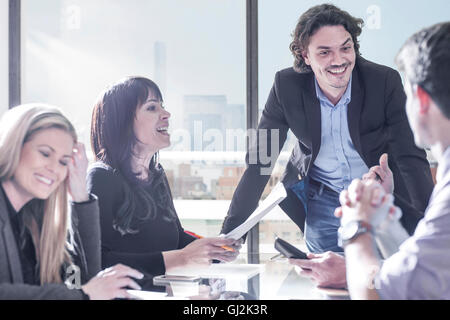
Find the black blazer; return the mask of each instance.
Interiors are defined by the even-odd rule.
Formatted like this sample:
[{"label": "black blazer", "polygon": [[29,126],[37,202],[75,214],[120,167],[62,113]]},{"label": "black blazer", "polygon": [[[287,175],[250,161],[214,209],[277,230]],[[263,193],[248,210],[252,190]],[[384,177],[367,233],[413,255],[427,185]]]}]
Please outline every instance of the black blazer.
[{"label": "black blazer", "polygon": [[[5,199],[2,192],[0,192],[0,299],[53,299],[82,299],[83,297],[81,290],[68,289],[65,284],[47,284],[42,286],[23,284],[22,269],[16,242],[11,226]],[[80,204],[72,204],[71,209],[74,238],[76,245],[73,260],[74,264],[80,268],[81,274],[81,283],[83,284],[98,273],[101,269],[100,242],[99,212],[97,199],[89,202]]]},{"label": "black blazer", "polygon": [[[358,153],[369,168],[379,163],[380,156],[386,151],[389,155],[389,166],[393,172],[395,185],[394,196],[404,199],[396,202],[403,211],[402,223],[409,233],[413,232],[427,205],[433,186],[429,165],[424,150],[416,148],[405,110],[406,98],[399,73],[391,68],[373,63],[357,56],[352,76],[352,84],[351,101],[348,106],[348,123],[350,135]],[[247,168],[236,189],[227,215],[222,226],[222,233],[227,233],[244,221],[255,209],[270,175],[261,174],[261,169],[269,167],[259,155],[269,155],[277,157],[286,139],[289,128],[298,140],[293,150],[282,178],[283,183],[289,196],[279,205],[299,227],[304,231],[305,211],[302,203],[289,187],[308,175],[309,170],[319,152],[321,144],[321,120],[320,103],[316,95],[313,73],[297,73],[291,67],[277,72],[274,84],[271,90],[257,129],[279,129],[279,147],[271,151],[270,139],[272,135],[268,132],[267,139],[258,137],[257,142],[249,148],[246,158]],[[258,160],[249,163],[249,158]]]}]

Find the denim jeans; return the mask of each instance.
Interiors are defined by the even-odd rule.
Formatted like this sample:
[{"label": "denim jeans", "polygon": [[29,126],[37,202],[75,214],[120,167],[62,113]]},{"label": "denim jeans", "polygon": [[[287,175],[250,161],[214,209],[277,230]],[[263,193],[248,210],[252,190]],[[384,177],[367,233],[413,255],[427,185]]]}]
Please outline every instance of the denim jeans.
[{"label": "denim jeans", "polygon": [[313,184],[309,184],[307,192],[307,209],[305,227],[305,241],[309,251],[315,253],[320,253],[328,251],[343,252],[343,249],[337,245],[337,230],[340,225],[340,219],[334,216],[335,209],[340,205],[338,193],[324,188],[323,183],[318,186]]}]

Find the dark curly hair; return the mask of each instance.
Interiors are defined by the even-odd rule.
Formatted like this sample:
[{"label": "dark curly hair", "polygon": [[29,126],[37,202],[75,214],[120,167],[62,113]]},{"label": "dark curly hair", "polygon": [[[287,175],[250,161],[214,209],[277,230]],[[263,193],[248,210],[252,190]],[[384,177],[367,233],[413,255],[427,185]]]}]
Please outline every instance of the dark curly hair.
[{"label": "dark curly hair", "polygon": [[294,31],[292,35],[293,39],[289,47],[295,59],[293,67],[296,72],[303,73],[312,72],[311,67],[306,64],[302,55],[303,52],[306,51],[309,44],[310,39],[315,33],[319,29],[324,26],[331,26],[342,25],[350,34],[352,38],[356,55],[360,55],[357,37],[361,34],[364,23],[362,19],[353,17],[347,12],[342,10],[331,4],[322,4],[311,8],[301,15]]}]

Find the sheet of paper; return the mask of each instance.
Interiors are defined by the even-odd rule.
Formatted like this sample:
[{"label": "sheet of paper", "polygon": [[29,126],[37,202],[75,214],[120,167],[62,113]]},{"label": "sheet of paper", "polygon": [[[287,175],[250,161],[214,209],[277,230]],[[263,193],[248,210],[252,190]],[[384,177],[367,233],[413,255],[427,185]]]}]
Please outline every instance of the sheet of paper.
[{"label": "sheet of paper", "polygon": [[286,198],[287,194],[283,184],[280,181],[274,188],[269,195],[265,198],[255,210],[247,219],[247,220],[230,232],[224,236],[227,238],[231,238],[237,240],[241,238],[254,226],[268,213],[279,204],[282,200]]},{"label": "sheet of paper", "polygon": [[264,269],[265,265],[255,264],[248,264],[226,263],[216,263],[208,266],[186,267],[175,268],[165,273],[172,275],[200,276],[203,278],[235,278],[248,279],[260,273]]},{"label": "sheet of paper", "polygon": [[166,292],[143,291],[140,290],[128,290],[126,291],[136,299],[143,300],[184,300],[188,298],[176,297],[168,297]]}]

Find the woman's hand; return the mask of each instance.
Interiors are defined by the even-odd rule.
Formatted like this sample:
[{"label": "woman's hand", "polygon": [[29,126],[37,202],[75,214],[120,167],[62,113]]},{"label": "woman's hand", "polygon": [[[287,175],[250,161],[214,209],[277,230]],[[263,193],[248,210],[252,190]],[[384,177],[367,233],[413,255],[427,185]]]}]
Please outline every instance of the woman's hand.
[{"label": "woman's hand", "polygon": [[[233,239],[228,239],[221,237],[216,237],[212,238],[204,238],[195,240],[182,249],[162,252],[165,264],[166,270],[182,266],[193,265],[208,265],[212,263],[212,260],[219,260],[224,262],[228,262],[234,260],[240,252],[237,250],[231,251],[222,247],[225,246],[232,246],[237,242]],[[239,246],[235,247],[239,249]]]},{"label": "woman's hand", "polygon": [[241,239],[235,240],[234,241],[229,247],[231,248],[237,253],[236,256],[238,255],[241,248],[242,248],[242,244],[244,243],[244,239],[242,237]]},{"label": "woman's hand", "polygon": [[118,264],[100,272],[81,288],[89,296],[91,300],[107,300],[117,298],[124,298],[131,299],[134,297],[127,293],[127,287],[132,289],[141,290],[140,286],[130,278],[143,279],[143,274],[136,270],[122,264]]},{"label": "woman's hand", "polygon": [[73,202],[83,202],[89,200],[89,195],[87,191],[86,184],[86,177],[87,173],[88,161],[86,154],[85,148],[83,143],[78,142],[74,147],[72,158],[68,165],[68,185],[69,193],[71,197]]},{"label": "woman's hand", "polygon": [[210,264],[214,259],[222,261],[227,262],[231,261],[235,259],[239,252],[237,251],[231,251],[222,247],[225,246],[231,247],[236,241],[232,239],[226,239],[222,237],[215,237],[213,238],[206,238],[198,239],[192,242],[184,248],[182,250],[184,258],[187,264]]}]

